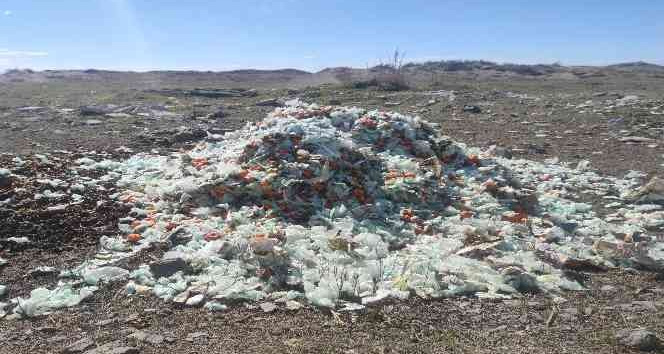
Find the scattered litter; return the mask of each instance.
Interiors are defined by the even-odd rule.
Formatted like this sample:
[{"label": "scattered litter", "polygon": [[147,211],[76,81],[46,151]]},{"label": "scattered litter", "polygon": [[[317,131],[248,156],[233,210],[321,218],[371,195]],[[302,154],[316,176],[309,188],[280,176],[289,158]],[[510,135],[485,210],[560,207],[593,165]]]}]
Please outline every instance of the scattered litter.
[{"label": "scattered litter", "polygon": [[125,269],[117,267],[109,266],[104,267],[100,267],[96,268],[88,267],[83,267],[80,271],[81,276],[84,281],[89,285],[96,285],[100,282],[107,282],[120,280],[125,279],[129,276],[129,271]]},{"label": "scattered litter", "polygon": [[200,294],[193,296],[188,299],[187,298],[186,305],[189,306],[196,306],[200,305],[203,301],[204,300],[204,296],[203,294]]},{"label": "scattered litter", "polygon": [[204,306],[206,309],[217,312],[219,311],[223,311],[227,309],[227,306],[218,302],[219,301],[208,301]]},{"label": "scattered litter", "polygon": [[28,299],[19,297],[11,300],[15,304],[14,313],[23,317],[31,317],[49,313],[51,310],[78,305],[82,301],[93,294],[97,289],[96,287],[84,287],[78,290],[74,290],[71,285],[65,284],[53,290],[49,290],[45,288],[39,288],[32,290]]},{"label": "scattered litter", "polygon": [[32,242],[26,237],[10,237],[6,239],[6,241],[11,242],[18,244],[24,244]]}]

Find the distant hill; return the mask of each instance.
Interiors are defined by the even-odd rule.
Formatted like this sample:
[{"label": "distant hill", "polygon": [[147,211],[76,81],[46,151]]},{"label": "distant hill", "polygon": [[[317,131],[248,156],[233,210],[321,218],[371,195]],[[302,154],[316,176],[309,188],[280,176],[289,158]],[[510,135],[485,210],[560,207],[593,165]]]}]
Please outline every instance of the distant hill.
[{"label": "distant hill", "polygon": [[660,73],[664,72],[664,66],[646,62],[640,61],[635,62],[621,63],[607,66],[607,68],[628,71],[649,72],[656,72]]},{"label": "distant hill", "polygon": [[209,71],[152,71],[146,72],[116,71],[92,69],[84,70],[51,70],[39,71],[14,69],[7,71],[0,76],[0,82],[45,82],[58,80],[75,81],[135,82],[140,86],[153,85],[173,85],[186,84],[190,82],[208,83],[216,85],[231,85],[235,83],[246,83],[258,86],[269,86],[273,84],[280,84],[312,75],[311,73],[302,70],[294,69],[264,70],[249,69],[217,72]]},{"label": "distant hill", "polygon": [[[0,76],[0,83],[17,82],[45,82],[63,80],[68,82],[85,81],[99,81],[135,84],[137,88],[152,87],[185,87],[193,85],[225,86],[242,85],[255,87],[300,86],[316,85],[326,83],[347,83],[360,80],[366,80],[394,69],[386,65],[379,65],[370,68],[330,67],[314,73],[296,69],[263,70],[249,69],[226,71],[152,71],[146,72],[114,71],[93,69],[83,70],[55,70],[35,71],[27,69],[23,70],[9,70]],[[606,66],[564,66],[560,64],[523,64],[499,63],[482,60],[446,60],[404,64],[401,70],[408,79],[417,82],[429,80],[436,75],[462,75],[467,74],[478,79],[507,77],[540,78],[583,79],[610,75],[633,74],[652,75],[658,77],[664,74],[664,66],[645,62],[622,63]]]}]

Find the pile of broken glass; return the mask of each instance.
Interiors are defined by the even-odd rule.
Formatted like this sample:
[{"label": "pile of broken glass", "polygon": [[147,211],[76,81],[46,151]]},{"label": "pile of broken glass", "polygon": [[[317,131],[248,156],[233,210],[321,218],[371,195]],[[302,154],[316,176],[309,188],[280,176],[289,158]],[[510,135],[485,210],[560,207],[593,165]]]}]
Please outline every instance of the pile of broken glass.
[{"label": "pile of broken glass", "polygon": [[[514,298],[530,292],[543,292],[555,295],[567,290],[584,290],[583,285],[565,275],[570,271],[598,270],[622,266],[661,271],[664,258],[664,240],[658,238],[664,225],[663,197],[659,179],[643,187],[643,174],[634,171],[622,179],[597,175],[584,162],[573,168],[557,161],[537,162],[496,156],[494,149],[483,151],[460,144],[441,134],[440,126],[415,117],[395,113],[357,108],[320,106],[294,102],[235,132],[210,137],[191,150],[164,156],[140,153],[124,161],[80,159],[78,169],[106,169],[105,181],[114,180],[121,191],[114,197],[132,206],[131,214],[119,221],[122,234],[101,238],[99,255],[75,269],[63,271],[61,287],[88,289],[102,280],[128,278],[126,288],[129,294],[153,294],[167,301],[221,310],[232,301],[275,301],[295,307],[307,302],[317,306],[357,308],[386,298],[435,298],[467,295],[490,298]],[[157,244],[166,251],[161,259],[128,272],[116,267],[118,261]],[[580,202],[585,194],[607,202],[608,213],[597,213],[590,204]]]}]

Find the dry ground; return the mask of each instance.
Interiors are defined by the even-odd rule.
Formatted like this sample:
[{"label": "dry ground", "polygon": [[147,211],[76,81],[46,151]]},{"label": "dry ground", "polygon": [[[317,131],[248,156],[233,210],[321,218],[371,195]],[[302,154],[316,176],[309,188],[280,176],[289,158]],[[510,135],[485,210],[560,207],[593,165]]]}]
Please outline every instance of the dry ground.
[{"label": "dry ground", "polygon": [[[299,97],[306,101],[389,109],[418,114],[440,123],[445,134],[470,145],[486,147],[494,144],[512,149],[515,156],[541,160],[553,157],[573,163],[587,158],[600,172],[620,176],[633,169],[661,176],[663,166],[662,117],[656,113],[664,111],[664,79],[622,76],[584,79],[483,78],[458,74],[440,78],[435,86],[394,93],[348,88],[337,85],[301,86],[290,81],[280,84],[237,79],[234,83],[192,79],[168,84],[163,87],[258,87],[256,97],[208,98],[185,96],[168,97],[144,90],[163,84],[152,82],[147,86],[125,79],[111,83],[64,80],[0,84],[0,150],[9,154],[0,156],[1,168],[16,154],[27,158],[36,153],[51,153],[62,160],[47,168],[36,163],[26,166],[25,175],[63,176],[72,159],[90,151],[107,152],[118,158],[126,155],[115,150],[123,145],[136,151],[157,150],[166,151],[188,147],[193,139],[168,140],[182,125],[192,131],[200,129],[221,132],[261,118],[273,108],[255,105],[259,101],[272,98],[285,99]],[[577,274],[589,291],[565,294],[566,301],[557,304],[542,294],[511,301],[494,301],[466,298],[433,301],[413,300],[380,304],[361,313],[336,315],[326,310],[311,308],[294,311],[278,310],[269,314],[242,303],[218,314],[201,309],[177,308],[149,296],[126,297],[121,284],[110,284],[83,305],[31,320],[0,321],[0,353],[55,353],[79,339],[88,338],[98,345],[115,341],[138,346],[142,353],[274,352],[413,353],[427,352],[526,353],[630,352],[615,343],[614,331],[624,328],[648,327],[664,339],[664,279],[656,274],[619,271],[595,274]],[[19,209],[0,209],[0,240],[13,236],[26,236],[39,242],[23,249],[0,243],[0,256],[11,262],[0,270],[0,284],[11,284],[10,297],[25,295],[35,286],[55,284],[55,276],[26,276],[27,271],[39,265],[70,266],[94,254],[99,236],[116,231],[117,218],[125,212],[104,195],[86,195],[84,204],[66,215],[50,215],[38,212],[43,205],[26,201]],[[81,117],[76,109],[82,104],[103,104],[158,106],[157,116]],[[164,335],[163,342],[155,345],[127,339],[128,335],[140,330]],[[640,96],[637,104],[605,110],[612,101],[633,94]],[[625,143],[619,139],[636,135],[654,140],[643,143]],[[464,105],[478,105],[481,113],[464,112]],[[227,115],[221,118],[206,117],[221,107]],[[22,187],[32,190],[37,187],[30,179]],[[0,199],[13,191],[0,189]],[[131,268],[140,263],[137,258],[126,265]],[[158,255],[156,248],[141,257]],[[39,109],[20,109],[26,106],[43,106]],[[592,107],[582,106],[592,99]],[[74,154],[54,151],[69,150]]]}]

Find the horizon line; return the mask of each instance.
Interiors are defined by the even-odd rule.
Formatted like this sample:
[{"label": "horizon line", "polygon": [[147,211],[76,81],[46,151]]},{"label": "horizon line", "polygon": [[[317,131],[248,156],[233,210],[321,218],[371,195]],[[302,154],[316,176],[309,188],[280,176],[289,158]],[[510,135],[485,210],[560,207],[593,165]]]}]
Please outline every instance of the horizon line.
[{"label": "horizon line", "polygon": [[[163,72],[189,72],[212,73],[219,73],[243,71],[284,71],[289,70],[300,71],[312,74],[320,73],[326,70],[342,68],[361,70],[366,70],[367,67],[348,66],[341,65],[325,67],[316,71],[308,69],[301,69],[293,67],[278,67],[272,68],[262,67],[231,68],[221,69],[183,68],[131,68],[96,68],[92,67],[84,68],[54,69],[33,69],[28,67],[24,68],[17,67],[4,69],[2,75],[15,71],[49,72],[66,71],[76,72],[87,71],[140,73]],[[664,67],[664,63],[641,60],[618,62],[611,64],[575,64],[565,65],[559,61],[555,61],[551,63],[522,63],[506,61],[496,61],[481,59],[445,59],[443,60],[428,60],[407,62],[401,66],[418,65],[429,63],[460,62],[483,62],[488,64],[501,65],[543,66],[555,66],[571,68],[574,67],[589,67],[600,68],[614,66],[635,64],[661,66]],[[389,64],[377,64],[367,68],[371,69]]]}]

